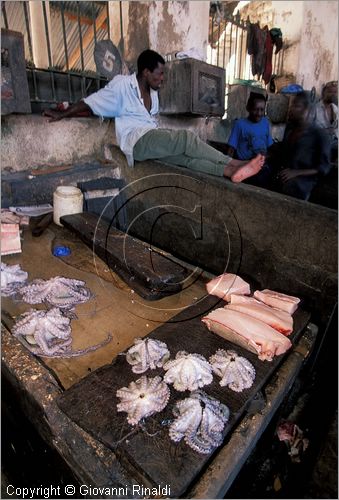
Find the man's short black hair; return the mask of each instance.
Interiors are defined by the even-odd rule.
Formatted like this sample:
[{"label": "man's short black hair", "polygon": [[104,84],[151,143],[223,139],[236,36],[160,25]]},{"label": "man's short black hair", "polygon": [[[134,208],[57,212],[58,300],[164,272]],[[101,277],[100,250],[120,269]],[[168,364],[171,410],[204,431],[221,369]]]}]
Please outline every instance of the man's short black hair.
[{"label": "man's short black hair", "polygon": [[252,107],[253,107],[255,101],[257,100],[261,100],[265,102],[266,104],[267,98],[264,94],[263,94],[256,92],[250,92],[250,94],[249,98],[247,102],[247,107],[246,105],[247,110]]},{"label": "man's short black hair", "polygon": [[165,64],[165,61],[161,55],[153,50],[147,49],[140,54],[138,58],[137,63],[138,74],[140,75],[144,69],[148,69],[152,72],[156,69],[159,63],[161,64]]}]

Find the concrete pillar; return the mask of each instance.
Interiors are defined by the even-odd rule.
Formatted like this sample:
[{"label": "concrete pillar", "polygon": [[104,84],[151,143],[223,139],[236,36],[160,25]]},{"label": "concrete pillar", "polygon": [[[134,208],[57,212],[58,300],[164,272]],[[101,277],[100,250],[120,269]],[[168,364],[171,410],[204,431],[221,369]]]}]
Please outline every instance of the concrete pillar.
[{"label": "concrete pillar", "polygon": [[114,45],[122,51],[123,41],[123,19],[121,19],[122,10],[126,10],[123,4],[123,2],[114,0],[116,1],[108,1],[109,19],[110,32],[109,34],[110,38]]},{"label": "concrete pillar", "polygon": [[53,66],[53,54],[51,38],[51,31],[50,12],[49,1],[29,1],[29,5],[31,28],[32,45],[34,65],[38,68],[48,68],[49,66],[48,50],[47,45],[45,23],[42,4],[45,4],[48,27],[50,45],[51,55],[51,63]]},{"label": "concrete pillar", "polygon": [[108,2],[109,18],[110,33],[109,34],[110,39],[120,52],[123,61],[122,74],[129,74],[129,69],[125,61],[125,54],[128,50],[127,36],[129,24],[129,3],[131,2],[114,0]]},{"label": "concrete pillar", "polygon": [[150,45],[149,18],[150,4],[154,2],[134,1],[123,1],[122,3],[125,8],[123,11],[123,28],[124,58],[132,72],[136,70],[136,63],[138,55],[145,49],[152,48]]},{"label": "concrete pillar", "polygon": [[[135,70],[136,60],[141,51],[149,48],[158,52],[163,55],[174,52],[196,48],[206,59],[208,40],[209,12],[209,1],[157,1],[153,2],[137,1],[123,2],[123,29],[124,57],[131,69]],[[112,7],[112,14],[117,15],[118,6],[118,2],[109,2],[117,5]],[[112,32],[112,40],[115,44],[118,36]],[[110,24],[115,26],[114,22],[110,19]]]}]

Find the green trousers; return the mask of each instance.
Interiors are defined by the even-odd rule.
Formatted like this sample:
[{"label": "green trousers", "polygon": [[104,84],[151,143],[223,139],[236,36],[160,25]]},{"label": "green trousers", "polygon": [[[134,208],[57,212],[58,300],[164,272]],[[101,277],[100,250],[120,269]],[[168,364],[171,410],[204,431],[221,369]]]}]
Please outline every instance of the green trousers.
[{"label": "green trousers", "polygon": [[151,159],[162,160],[163,162],[181,166],[197,171],[219,176],[223,176],[224,168],[232,159],[208,145],[192,132],[185,130],[155,129],[148,132],[138,140],[134,147],[133,154],[135,160],[140,161]]}]

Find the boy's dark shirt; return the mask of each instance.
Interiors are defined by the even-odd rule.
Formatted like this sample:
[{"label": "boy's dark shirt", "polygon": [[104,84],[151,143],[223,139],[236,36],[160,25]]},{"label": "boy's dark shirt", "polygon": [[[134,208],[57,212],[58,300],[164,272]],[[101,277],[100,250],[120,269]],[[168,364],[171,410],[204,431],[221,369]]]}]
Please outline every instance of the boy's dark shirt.
[{"label": "boy's dark shirt", "polygon": [[300,169],[317,169],[320,174],[325,175],[329,172],[331,167],[330,162],[330,147],[328,139],[321,129],[314,126],[308,126],[299,134],[293,125],[287,124],[283,140],[280,146],[280,163],[283,168]]}]

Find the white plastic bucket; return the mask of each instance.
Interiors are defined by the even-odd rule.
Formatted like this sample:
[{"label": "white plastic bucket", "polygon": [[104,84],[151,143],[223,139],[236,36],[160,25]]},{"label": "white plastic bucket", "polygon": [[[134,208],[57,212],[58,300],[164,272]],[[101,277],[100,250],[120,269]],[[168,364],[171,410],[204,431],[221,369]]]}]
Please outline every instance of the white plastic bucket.
[{"label": "white plastic bucket", "polygon": [[74,214],[83,212],[83,195],[80,189],[73,186],[58,186],[53,195],[53,220],[57,225],[62,226],[60,222],[60,218],[61,216]]}]

